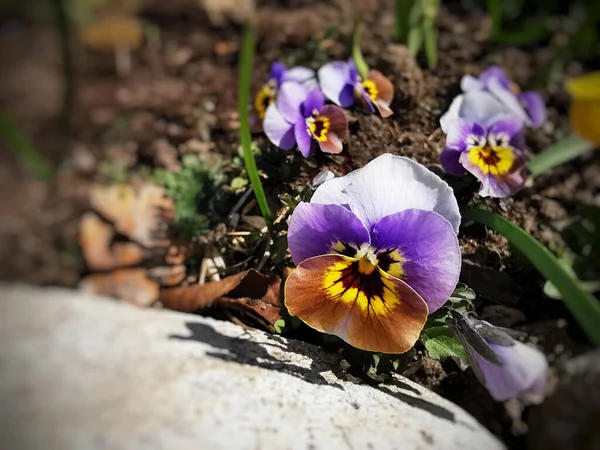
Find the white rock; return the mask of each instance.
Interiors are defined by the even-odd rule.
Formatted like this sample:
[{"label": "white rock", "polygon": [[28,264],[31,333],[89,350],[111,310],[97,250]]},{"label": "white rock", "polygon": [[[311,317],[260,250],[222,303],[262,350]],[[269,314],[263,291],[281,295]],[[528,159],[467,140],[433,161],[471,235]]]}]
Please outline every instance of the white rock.
[{"label": "white rock", "polygon": [[196,316],[159,310],[139,309],[107,299],[64,289],[0,285],[0,436],[6,449],[262,449],[434,449],[487,450],[504,449],[503,445],[463,410],[409,380],[398,378],[395,384],[376,388],[345,381],[338,356],[326,353],[318,347],[257,332],[247,332],[235,325]]}]

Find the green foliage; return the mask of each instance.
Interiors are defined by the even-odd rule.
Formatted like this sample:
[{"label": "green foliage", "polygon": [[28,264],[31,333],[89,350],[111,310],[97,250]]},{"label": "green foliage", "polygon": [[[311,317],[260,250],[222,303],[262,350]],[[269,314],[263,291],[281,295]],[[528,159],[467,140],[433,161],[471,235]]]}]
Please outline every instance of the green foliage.
[{"label": "green foliage", "polygon": [[177,172],[173,172],[162,169],[155,169],[151,177],[154,182],[165,187],[167,195],[173,198],[175,207],[175,227],[179,232],[188,237],[198,237],[204,235],[209,231],[211,222],[210,218],[212,207],[211,203],[219,191],[219,187],[224,180],[219,167],[209,167],[195,155],[185,155],[182,160],[182,168]]},{"label": "green foliage", "polygon": [[576,135],[572,135],[559,141],[547,148],[528,162],[528,168],[534,177],[543,173],[593,150],[596,145],[583,139]]},{"label": "green foliage", "polygon": [[462,367],[467,364],[467,357],[464,347],[459,339],[451,329],[447,326],[448,310],[456,311],[462,314],[466,314],[474,310],[473,302],[476,296],[475,292],[463,283],[459,283],[444,306],[430,315],[422,332],[420,339],[431,358],[443,361],[448,358],[453,358],[459,361]]},{"label": "green foliage", "polygon": [[454,358],[458,360],[462,366],[467,365],[467,356],[464,347],[459,339],[451,329],[447,325],[427,327],[423,330],[420,338],[431,358],[443,361],[448,358]]},{"label": "green foliage", "polygon": [[252,24],[246,23],[243,29],[241,48],[240,52],[239,69],[238,104],[238,109],[240,120],[240,139],[247,173],[259,206],[262,215],[269,227],[271,223],[271,215],[267,200],[263,189],[252,149],[248,107],[250,100],[250,94],[253,65],[253,60],[255,48],[255,42]]},{"label": "green foliage", "polygon": [[423,46],[428,66],[430,69],[436,68],[438,59],[437,48],[437,27],[436,25],[440,10],[440,0],[396,0],[395,7],[395,39],[400,42],[405,43],[416,56],[420,51]]},{"label": "green foliage", "polygon": [[352,56],[358,73],[364,79],[368,76],[369,68],[363,56],[360,48],[360,44],[362,31],[362,25],[359,21],[355,26],[353,31],[351,47]]},{"label": "green foliage", "polygon": [[504,218],[489,211],[478,209],[470,209],[463,214],[464,223],[473,222],[481,223],[503,235],[519,251],[526,256],[529,260],[544,277],[552,282],[562,296],[564,302],[592,343],[600,346],[600,302],[592,295],[584,289],[578,279],[565,269],[554,255],[534,238],[521,228]]},{"label": "green foliage", "polygon": [[42,155],[26,136],[21,132],[17,124],[6,115],[0,111],[0,140],[4,141],[9,148],[22,162],[27,168],[37,179],[45,181],[49,180],[52,176],[53,172],[50,166]]},{"label": "green foliage", "polygon": [[366,381],[373,384],[383,383],[391,379],[392,373],[396,372],[409,361],[413,358],[414,354],[412,350],[404,354],[391,354],[375,353],[350,347],[344,349],[343,355],[349,367],[349,372],[353,375],[357,376]]},{"label": "green foliage", "polygon": [[[558,262],[570,273],[581,280],[582,287],[588,292],[600,292],[600,207],[589,205],[581,205],[569,219],[560,225],[561,235],[568,248],[559,256]],[[562,296],[551,281],[547,281],[544,287],[544,291],[549,297],[562,300]]]}]

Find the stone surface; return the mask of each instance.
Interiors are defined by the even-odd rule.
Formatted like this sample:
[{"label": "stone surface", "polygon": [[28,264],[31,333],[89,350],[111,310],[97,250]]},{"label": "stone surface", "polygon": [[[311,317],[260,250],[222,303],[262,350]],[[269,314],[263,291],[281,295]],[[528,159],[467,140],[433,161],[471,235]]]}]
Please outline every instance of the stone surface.
[{"label": "stone surface", "polygon": [[0,433],[4,448],[17,449],[215,449],[432,449],[489,450],[502,449],[503,445],[463,410],[416,384],[398,377],[391,385],[372,387],[347,381],[338,357],[308,344],[244,329],[230,323],[168,311],[143,309],[66,289],[0,285]]}]

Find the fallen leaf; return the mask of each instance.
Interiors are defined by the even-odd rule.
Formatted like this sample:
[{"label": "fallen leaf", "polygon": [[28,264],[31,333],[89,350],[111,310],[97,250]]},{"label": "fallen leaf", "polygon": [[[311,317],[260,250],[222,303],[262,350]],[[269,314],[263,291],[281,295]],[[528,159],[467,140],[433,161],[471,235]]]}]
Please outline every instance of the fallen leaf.
[{"label": "fallen leaf", "polygon": [[170,220],[174,210],[173,201],[164,195],[164,188],[151,184],[144,184],[136,190],[131,186],[124,183],[110,186],[93,186],[90,191],[90,201],[92,208],[105,218],[114,224],[116,230],[130,239],[139,243],[146,247],[151,247],[164,244],[156,241],[155,235],[162,220]]},{"label": "fallen leaf", "polygon": [[144,269],[119,269],[110,273],[102,274],[93,274],[83,279],[80,283],[79,287],[86,292],[102,295],[111,296],[118,298],[139,306],[149,306],[159,298],[159,287],[158,283],[149,279]]},{"label": "fallen leaf", "polygon": [[264,275],[252,269],[224,278],[219,281],[211,282],[205,284],[180,287],[160,290],[160,299],[164,306],[170,309],[183,312],[197,312],[209,307],[214,308],[219,307],[242,316],[249,316],[269,331],[274,332],[273,324],[281,318],[282,305],[280,288],[282,283],[280,277],[273,275]]},{"label": "fallen leaf", "polygon": [[82,42],[89,48],[100,51],[111,51],[118,47],[134,50],[141,46],[143,39],[143,27],[141,21],[133,16],[119,14],[103,16],[93,21],[87,25],[81,30],[80,34]]},{"label": "fallen leaf", "polygon": [[136,265],[142,261],[144,254],[144,249],[137,244],[130,242],[120,242],[112,243],[114,233],[110,225],[103,221],[94,213],[88,212],[83,215],[80,221],[79,228],[79,241],[83,256],[88,268],[93,271],[102,271],[119,267]]}]

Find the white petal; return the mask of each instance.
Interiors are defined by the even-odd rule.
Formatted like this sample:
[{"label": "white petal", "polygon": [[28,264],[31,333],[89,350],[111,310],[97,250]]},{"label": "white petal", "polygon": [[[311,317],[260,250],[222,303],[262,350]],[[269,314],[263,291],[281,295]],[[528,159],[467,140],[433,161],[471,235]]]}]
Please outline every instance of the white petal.
[{"label": "white petal", "polygon": [[478,123],[485,126],[494,118],[503,113],[509,112],[506,107],[491,94],[485,91],[472,91],[465,94],[459,109],[458,114],[460,118]]},{"label": "white petal", "polygon": [[514,114],[516,116],[526,124],[531,126],[531,122],[525,110],[515,95],[504,87],[496,78],[491,78],[488,84],[488,88],[491,94],[501,103],[502,103],[507,112]]},{"label": "white petal", "polygon": [[461,90],[464,92],[482,90],[485,88],[484,83],[480,82],[478,78],[470,75],[465,75],[461,80]]},{"label": "white petal", "polygon": [[310,203],[334,204],[347,205],[361,220],[368,230],[380,219],[388,215],[411,208],[434,211],[448,220],[457,234],[460,223],[460,215],[457,203],[452,190],[446,182],[423,166],[407,158],[385,153],[373,160],[364,167],[339,178],[326,182],[317,189]]},{"label": "white petal", "polygon": [[300,83],[304,83],[312,79],[316,80],[316,75],[315,71],[309,68],[301,66],[295,66],[285,71],[283,77],[283,81],[294,81]]},{"label": "white petal", "polygon": [[452,127],[452,123],[459,118],[459,113],[464,97],[465,96],[461,94],[454,98],[448,110],[441,116],[440,121],[440,126],[443,132],[447,134],[449,129]]}]

